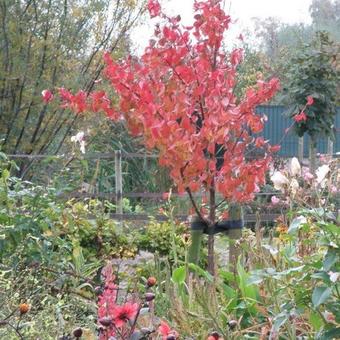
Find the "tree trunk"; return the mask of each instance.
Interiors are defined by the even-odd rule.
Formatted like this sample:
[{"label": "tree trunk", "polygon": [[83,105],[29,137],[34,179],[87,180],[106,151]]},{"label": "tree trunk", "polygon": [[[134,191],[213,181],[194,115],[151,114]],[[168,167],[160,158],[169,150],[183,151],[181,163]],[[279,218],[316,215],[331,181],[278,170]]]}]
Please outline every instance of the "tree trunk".
[{"label": "tree trunk", "polygon": [[315,137],[311,137],[310,140],[309,150],[310,164],[310,170],[312,174],[314,174],[316,169],[316,141]]},{"label": "tree trunk", "polygon": [[[209,217],[209,221],[210,225],[208,230],[212,230],[209,228],[213,228],[215,227],[216,217],[216,198],[215,185],[213,180],[209,193],[210,198],[209,202],[210,208]],[[208,271],[211,275],[215,276],[215,269],[214,248],[214,234],[213,232],[209,232],[208,239]]]},{"label": "tree trunk", "polygon": [[304,156],[304,137],[299,137],[298,140],[298,159],[300,163],[301,164],[302,164]]},{"label": "tree trunk", "polygon": [[334,148],[334,144],[332,139],[330,138],[332,137],[328,137],[327,142],[327,152],[330,157],[333,158]]}]

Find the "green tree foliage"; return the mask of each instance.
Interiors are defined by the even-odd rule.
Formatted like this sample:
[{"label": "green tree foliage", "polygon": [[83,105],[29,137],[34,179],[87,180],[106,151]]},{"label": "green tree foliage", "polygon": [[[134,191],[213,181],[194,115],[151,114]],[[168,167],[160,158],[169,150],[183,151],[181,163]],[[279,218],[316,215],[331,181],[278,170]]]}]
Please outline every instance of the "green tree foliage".
[{"label": "green tree foliage", "polygon": [[[260,47],[266,58],[269,66],[269,74],[279,77],[281,84],[285,87],[289,81],[287,77],[290,65],[286,62],[292,59],[292,56],[299,52],[304,45],[312,42],[313,38],[318,31],[325,31],[329,33],[332,40],[339,44],[340,38],[340,0],[313,0],[309,10],[312,20],[312,24],[300,23],[288,24],[280,22],[278,19],[270,17],[263,19],[255,18],[255,37],[260,40]],[[276,101],[285,104],[290,104],[280,95],[276,97]]]},{"label": "green tree foliage", "polygon": [[41,91],[46,88],[53,89],[57,84],[69,88],[81,86],[86,91],[90,91],[102,71],[102,51],[109,50],[118,58],[127,52],[129,43],[128,32],[143,11],[143,1],[124,0],[120,1],[98,0],[85,1],[77,0],[54,0],[38,1],[0,0],[0,40],[1,44],[0,55],[0,136],[5,151],[9,153],[57,153],[68,135],[76,125],[79,117],[59,108],[58,103],[52,108],[44,104],[41,99]]},{"label": "green tree foliage", "polygon": [[335,102],[336,98],[337,72],[332,62],[336,52],[334,43],[331,41],[328,34],[324,32],[318,32],[315,37],[312,43],[304,45],[302,49],[290,60],[290,71],[288,76],[289,80],[287,88],[291,104],[290,113],[293,115],[297,114],[305,105],[307,96],[312,96],[314,99],[314,103],[306,109],[307,120],[299,122],[295,126],[296,131],[299,136],[303,136],[307,132],[313,140],[320,136],[329,136],[333,137],[333,131],[336,109]]},{"label": "green tree foliage", "polygon": [[244,51],[244,59],[243,63],[239,66],[238,71],[238,78],[236,87],[235,92],[238,98],[242,98],[247,89],[253,85],[259,79],[267,79],[271,73],[271,69],[268,62],[268,59],[264,53],[260,51],[257,51],[251,47],[248,43],[245,43],[243,47]]}]

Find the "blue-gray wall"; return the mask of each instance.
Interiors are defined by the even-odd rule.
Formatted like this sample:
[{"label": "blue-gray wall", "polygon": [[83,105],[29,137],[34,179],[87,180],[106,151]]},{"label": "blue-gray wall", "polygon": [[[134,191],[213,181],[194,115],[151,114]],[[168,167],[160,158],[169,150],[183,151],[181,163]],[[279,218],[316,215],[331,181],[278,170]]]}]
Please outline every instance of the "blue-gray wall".
[{"label": "blue-gray wall", "polygon": [[[298,137],[291,131],[283,138],[286,129],[292,126],[293,120],[285,116],[284,113],[287,109],[283,106],[258,106],[257,112],[266,114],[268,120],[265,126],[263,134],[265,139],[270,141],[271,144],[281,144],[281,148],[278,154],[283,157],[288,157],[297,156],[298,150]],[[334,144],[334,153],[340,152],[340,107],[338,107],[337,112],[335,125],[336,131],[336,140]],[[327,139],[321,139],[318,141],[317,152],[322,153],[327,153]],[[304,140],[304,156],[308,157],[309,136],[305,133]]]}]

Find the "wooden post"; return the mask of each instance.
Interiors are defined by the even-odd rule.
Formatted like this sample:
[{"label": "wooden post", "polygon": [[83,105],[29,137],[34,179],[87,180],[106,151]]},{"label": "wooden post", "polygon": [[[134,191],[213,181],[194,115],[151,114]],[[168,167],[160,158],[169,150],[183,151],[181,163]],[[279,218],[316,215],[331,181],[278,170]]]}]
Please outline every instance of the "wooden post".
[{"label": "wooden post", "polygon": [[[242,228],[238,228],[236,229],[231,229],[228,231],[229,243],[229,271],[234,273],[236,276],[237,267],[237,263],[238,259],[241,254],[241,250],[239,246],[235,244],[242,236]],[[229,221],[241,221],[242,226],[244,223],[244,216],[242,206],[238,204],[230,204],[229,211]]]},{"label": "wooden post", "polygon": [[328,155],[332,158],[333,157],[334,149],[334,144],[331,138],[329,137],[328,136],[327,145],[327,151]]},{"label": "wooden post", "polygon": [[119,214],[123,214],[123,210],[122,189],[122,166],[121,162],[122,160],[121,151],[119,151],[121,150],[115,151],[115,184],[116,204],[116,213]]},{"label": "wooden post", "polygon": [[298,138],[298,159],[300,163],[301,165],[304,157],[304,138],[303,136]]}]

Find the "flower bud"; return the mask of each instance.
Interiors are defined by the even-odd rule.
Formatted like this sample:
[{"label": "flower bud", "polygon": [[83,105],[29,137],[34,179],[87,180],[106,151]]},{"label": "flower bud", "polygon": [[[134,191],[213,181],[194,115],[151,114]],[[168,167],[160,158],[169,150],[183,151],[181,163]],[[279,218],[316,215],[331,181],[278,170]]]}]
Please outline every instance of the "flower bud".
[{"label": "flower bud", "polygon": [[221,337],[220,336],[218,332],[214,331],[209,334],[209,338],[212,340],[212,339],[217,340]]},{"label": "flower bud", "polygon": [[147,292],[145,295],[145,300],[149,302],[153,300],[154,300],[155,296],[155,294],[150,292]]},{"label": "flower bud", "polygon": [[176,339],[175,335],[168,335],[166,338],[166,340],[176,340]]},{"label": "flower bud", "polygon": [[100,295],[104,292],[103,291],[102,287],[98,286],[94,288],[94,291],[96,295]]},{"label": "flower bud", "polygon": [[228,323],[228,325],[230,329],[234,329],[238,324],[239,323],[235,320],[230,320]]},{"label": "flower bud", "polygon": [[157,281],[155,277],[149,277],[147,280],[147,286],[149,287],[153,287],[156,283]]},{"label": "flower bud", "polygon": [[103,317],[98,320],[100,324],[106,327],[110,326],[112,322],[112,318],[110,317]]}]

